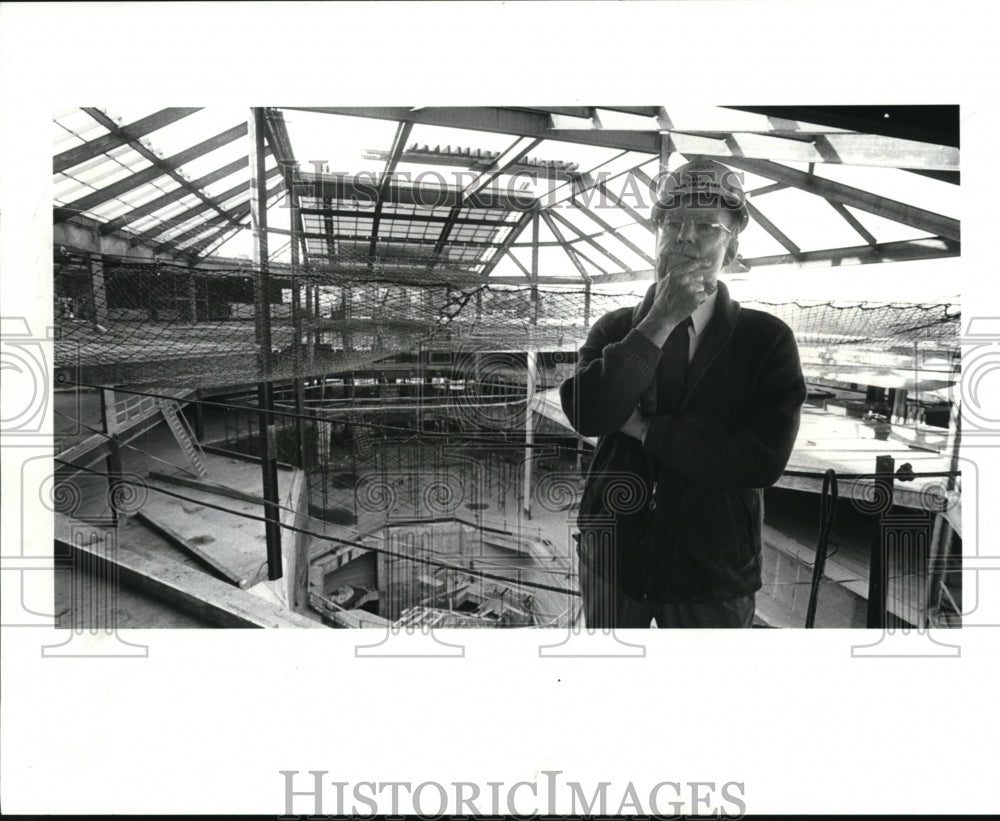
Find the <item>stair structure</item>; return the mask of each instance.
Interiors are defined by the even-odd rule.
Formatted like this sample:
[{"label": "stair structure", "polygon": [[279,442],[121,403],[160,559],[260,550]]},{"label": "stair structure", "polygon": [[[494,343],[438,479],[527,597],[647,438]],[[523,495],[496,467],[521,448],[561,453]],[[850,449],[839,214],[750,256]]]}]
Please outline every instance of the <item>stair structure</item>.
[{"label": "stair structure", "polygon": [[204,454],[184,418],[176,401],[161,399],[160,404],[161,413],[170,428],[182,451],[187,457],[193,468],[193,472],[200,478],[207,478],[208,474],[203,461]]}]

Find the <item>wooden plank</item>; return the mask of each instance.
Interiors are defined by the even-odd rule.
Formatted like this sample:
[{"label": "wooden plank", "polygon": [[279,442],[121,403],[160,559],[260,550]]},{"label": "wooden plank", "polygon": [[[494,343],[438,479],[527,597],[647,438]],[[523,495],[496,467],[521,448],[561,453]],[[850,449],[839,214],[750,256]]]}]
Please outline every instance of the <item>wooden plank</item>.
[{"label": "wooden plank", "polygon": [[56,512],[55,517],[55,543],[67,546],[72,553],[85,555],[87,562],[115,575],[122,584],[140,591],[221,627],[246,628],[315,628],[323,625],[290,611],[283,610],[254,595],[213,577],[196,568],[179,564],[168,564],[143,556],[119,541],[112,551],[107,548],[108,540],[115,537],[112,532],[93,527]]},{"label": "wooden plank", "polygon": [[781,183],[772,183],[746,192],[746,197],[753,197],[760,196],[778,191],[783,190],[789,187],[787,184]]},{"label": "wooden plank", "polygon": [[242,501],[262,505],[266,504],[263,497],[241,491],[214,483],[152,470],[148,474],[150,479],[162,481],[177,485],[194,488],[206,492]]},{"label": "wooden plank", "polygon": [[56,474],[61,479],[77,472],[88,468],[109,456],[111,451],[109,440],[106,435],[99,433],[90,436],[55,456],[57,460],[55,467]]},{"label": "wooden plank", "polygon": [[238,587],[245,588],[248,580],[242,578],[219,561],[208,552],[186,539],[167,525],[144,512],[139,511],[134,514],[135,518],[199,561],[215,573],[217,577]]},{"label": "wooden plank", "polygon": [[[96,433],[55,455],[57,459],[68,464],[56,464],[57,474],[68,475],[89,467],[110,455],[110,446],[108,438],[104,433]],[[147,432],[163,421],[158,408],[142,416],[129,420],[118,431],[118,443],[122,445]]]},{"label": "wooden plank", "polygon": [[618,272],[601,274],[592,276],[592,283],[596,285],[609,283],[626,282],[647,281],[651,284],[655,276],[655,272],[652,268],[642,270],[627,270]]},{"label": "wooden plank", "polygon": [[[372,212],[340,208],[303,208],[299,208],[303,215],[324,216],[330,216],[335,218],[362,219],[368,219],[372,217]],[[449,215],[412,213],[403,215],[383,215],[386,220],[402,220],[408,222],[449,222]],[[485,219],[466,217],[459,217],[453,221],[459,225],[471,225],[501,227],[515,224],[508,220]],[[308,236],[323,237],[325,234],[311,234]]]},{"label": "wooden plank", "polygon": [[523,273],[526,281],[531,279],[531,274],[528,268],[523,265],[523,264],[509,248],[504,251],[507,255]]},{"label": "wooden plank", "polygon": [[[199,443],[200,448],[205,452],[228,457],[252,463],[260,464],[260,456],[251,455],[209,444]],[[280,469],[288,471],[293,471],[297,469],[296,466],[286,463],[280,461],[276,461],[276,465]],[[275,382],[274,385],[279,385],[279,382]]]}]

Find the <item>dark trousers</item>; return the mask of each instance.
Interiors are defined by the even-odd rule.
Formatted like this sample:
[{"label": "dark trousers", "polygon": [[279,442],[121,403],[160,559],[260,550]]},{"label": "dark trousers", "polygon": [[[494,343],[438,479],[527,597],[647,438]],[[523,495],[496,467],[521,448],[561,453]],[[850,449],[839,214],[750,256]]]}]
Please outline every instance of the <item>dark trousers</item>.
[{"label": "dark trousers", "polygon": [[589,629],[632,628],[649,628],[653,621],[658,628],[750,628],[753,624],[755,609],[755,594],[730,599],[714,601],[668,602],[640,601],[626,594],[605,575],[581,561],[580,566],[580,584],[583,602],[585,626]]}]

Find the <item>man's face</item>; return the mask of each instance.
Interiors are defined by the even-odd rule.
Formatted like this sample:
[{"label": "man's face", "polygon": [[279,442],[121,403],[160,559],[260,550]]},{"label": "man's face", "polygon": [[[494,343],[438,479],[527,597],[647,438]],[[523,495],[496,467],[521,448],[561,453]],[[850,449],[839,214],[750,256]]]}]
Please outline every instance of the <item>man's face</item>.
[{"label": "man's face", "polygon": [[[675,206],[669,209],[662,219],[656,258],[656,277],[659,282],[673,269],[692,260],[696,260],[706,264],[704,274],[706,289],[710,294],[714,289],[719,272],[735,255],[737,242],[735,237],[737,217],[732,211],[716,205],[708,206],[683,200]],[[727,259],[727,251],[733,250]]]}]

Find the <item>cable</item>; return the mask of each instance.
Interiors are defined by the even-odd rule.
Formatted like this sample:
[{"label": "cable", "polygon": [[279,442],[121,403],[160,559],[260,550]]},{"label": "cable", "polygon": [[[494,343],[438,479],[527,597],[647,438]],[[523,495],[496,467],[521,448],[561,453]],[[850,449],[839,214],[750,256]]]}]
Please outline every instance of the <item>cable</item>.
[{"label": "cable", "polygon": [[[462,566],[403,554],[387,549],[340,538],[279,522],[279,526],[292,532],[299,533],[321,540],[359,549],[380,553],[393,558],[446,568],[481,577],[510,584],[520,584],[524,586],[570,595],[579,596],[579,591],[532,582],[520,581]],[[266,523],[267,519],[253,514],[234,510],[176,493],[157,486],[147,485],[146,487],[169,496],[248,519]],[[107,477],[108,474],[74,465],[55,457],[55,461],[101,477]],[[291,508],[281,508],[287,511]]]},{"label": "cable", "polygon": [[837,473],[831,469],[825,472],[820,500],[820,526],[806,617],[805,628],[814,628],[819,588],[825,567],[829,537],[836,517],[836,510],[838,498]]}]

